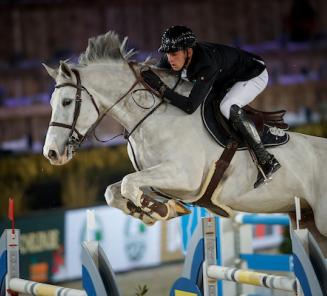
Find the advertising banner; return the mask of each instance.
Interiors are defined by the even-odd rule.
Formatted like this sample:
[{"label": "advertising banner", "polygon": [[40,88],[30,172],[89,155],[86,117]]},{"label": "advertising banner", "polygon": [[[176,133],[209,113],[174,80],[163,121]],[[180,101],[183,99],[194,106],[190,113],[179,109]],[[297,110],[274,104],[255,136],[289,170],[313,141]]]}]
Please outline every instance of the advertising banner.
[{"label": "advertising banner", "polygon": [[[96,226],[91,235],[90,239],[99,240],[115,272],[126,271],[131,269],[156,265],[160,264],[160,251],[161,231],[160,222],[150,227],[146,226],[139,220],[126,215],[119,210],[105,206],[94,208]],[[56,275],[55,279],[59,281],[63,279],[67,280],[81,277],[81,242],[87,239],[86,222],[86,209],[76,210],[66,212],[65,221],[65,264]]]},{"label": "advertising banner", "polygon": [[[20,275],[22,278],[29,279],[34,281],[43,282],[53,281],[54,276],[64,263],[64,212],[51,211],[51,215],[43,213],[17,218],[16,221],[15,228],[19,228],[21,231],[20,244]],[[9,227],[9,222],[3,224],[5,229]]]},{"label": "advertising banner", "polygon": [[[48,211],[37,214],[16,218],[16,228],[21,229],[21,237],[20,246],[21,250],[20,263],[21,277],[27,279],[40,282],[60,282],[80,278],[82,273],[81,250],[81,243],[86,240],[96,240],[100,242],[115,272],[124,272],[137,268],[141,268],[159,265],[166,262],[183,259],[183,255],[181,251],[181,231],[179,218],[164,222],[157,222],[152,226],[147,226],[139,220],[131,217],[116,209],[105,206],[94,207],[94,208],[65,211]],[[94,210],[95,222],[91,231],[87,231],[87,210]],[[10,227],[9,221],[1,221],[1,229]]]}]

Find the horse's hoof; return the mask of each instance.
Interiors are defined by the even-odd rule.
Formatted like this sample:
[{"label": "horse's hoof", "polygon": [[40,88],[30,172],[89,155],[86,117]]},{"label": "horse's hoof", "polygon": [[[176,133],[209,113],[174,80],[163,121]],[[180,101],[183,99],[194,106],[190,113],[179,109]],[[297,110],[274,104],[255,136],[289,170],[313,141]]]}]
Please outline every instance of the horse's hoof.
[{"label": "horse's hoof", "polygon": [[181,203],[177,201],[173,200],[169,200],[167,203],[169,207],[173,209],[177,216],[181,216],[186,215],[191,213],[191,211]]}]

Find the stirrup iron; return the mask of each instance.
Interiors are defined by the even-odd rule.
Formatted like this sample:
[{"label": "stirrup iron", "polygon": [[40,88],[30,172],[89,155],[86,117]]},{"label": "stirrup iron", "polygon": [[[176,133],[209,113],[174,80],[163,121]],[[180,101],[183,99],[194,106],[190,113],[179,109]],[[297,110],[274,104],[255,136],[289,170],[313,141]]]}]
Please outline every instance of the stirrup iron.
[{"label": "stirrup iron", "polygon": [[260,172],[262,175],[264,179],[263,183],[264,181],[264,184],[270,183],[268,182],[272,181],[272,176],[271,176],[268,178],[259,164],[257,162],[257,167]]}]

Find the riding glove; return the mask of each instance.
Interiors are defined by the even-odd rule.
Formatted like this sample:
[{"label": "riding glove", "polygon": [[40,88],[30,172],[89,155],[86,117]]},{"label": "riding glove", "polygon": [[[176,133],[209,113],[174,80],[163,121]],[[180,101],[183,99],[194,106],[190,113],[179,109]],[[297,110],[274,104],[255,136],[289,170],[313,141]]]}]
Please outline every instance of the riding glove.
[{"label": "riding glove", "polygon": [[151,87],[157,91],[162,95],[167,87],[157,74],[156,74],[150,69],[145,70],[141,71],[141,75],[146,83]]}]

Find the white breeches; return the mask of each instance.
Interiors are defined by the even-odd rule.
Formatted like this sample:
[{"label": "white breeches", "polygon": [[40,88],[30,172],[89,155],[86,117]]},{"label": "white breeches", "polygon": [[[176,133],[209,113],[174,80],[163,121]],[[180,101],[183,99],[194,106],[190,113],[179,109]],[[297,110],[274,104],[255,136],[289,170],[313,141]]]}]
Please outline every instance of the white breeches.
[{"label": "white breeches", "polygon": [[253,101],[256,97],[258,95],[264,90],[267,85],[268,81],[268,73],[266,68],[261,74],[247,81],[243,81],[235,83],[228,92],[223,99],[220,104],[220,109],[223,115],[229,120],[230,114],[230,108],[234,103],[241,108]]}]

